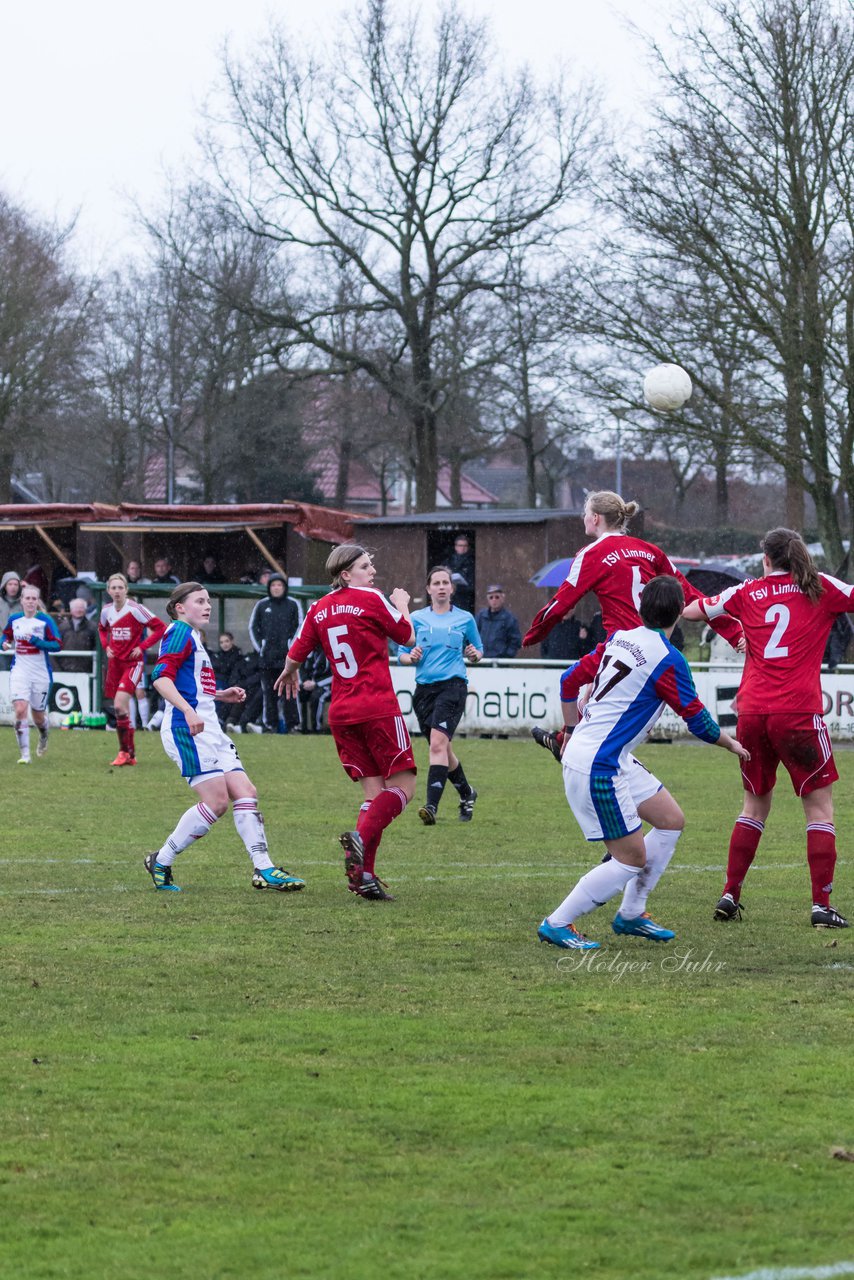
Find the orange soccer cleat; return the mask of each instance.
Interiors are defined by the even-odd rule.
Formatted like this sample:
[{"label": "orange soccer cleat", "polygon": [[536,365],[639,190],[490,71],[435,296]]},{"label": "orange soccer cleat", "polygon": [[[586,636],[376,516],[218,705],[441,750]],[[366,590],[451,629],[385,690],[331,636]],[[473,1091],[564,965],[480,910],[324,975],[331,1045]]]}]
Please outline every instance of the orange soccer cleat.
[{"label": "orange soccer cleat", "polygon": [[111,767],[121,767],[136,764],[136,760],[126,751],[120,750],[115,758],[111,763]]}]

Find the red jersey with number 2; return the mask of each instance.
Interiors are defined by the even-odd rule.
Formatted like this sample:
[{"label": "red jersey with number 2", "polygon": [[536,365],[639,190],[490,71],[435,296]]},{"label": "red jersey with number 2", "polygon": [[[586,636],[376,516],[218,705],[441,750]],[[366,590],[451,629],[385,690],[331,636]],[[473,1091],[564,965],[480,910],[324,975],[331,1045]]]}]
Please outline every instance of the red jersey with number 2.
[{"label": "red jersey with number 2", "polygon": [[823,710],[820,681],[820,667],[827,639],[837,614],[854,610],[854,587],[826,574],[819,574],[824,590],[815,604],[797,585],[790,574],[775,572],[766,577],[741,583],[716,596],[702,600],[702,607],[710,621],[726,613],[740,621],[746,635],[747,655],[737,701],[739,715],[795,712],[821,715]]},{"label": "red jersey with number 2", "polygon": [[400,644],[410,643],[411,625],[377,589],[365,587],[345,587],[336,590],[311,605],[288,653],[289,659],[302,664],[315,648],[321,647],[329,660],[332,672],[331,698],[329,716],[329,725],[357,723],[382,717],[400,715],[400,709],[392,683],[389,667],[388,639]]}]

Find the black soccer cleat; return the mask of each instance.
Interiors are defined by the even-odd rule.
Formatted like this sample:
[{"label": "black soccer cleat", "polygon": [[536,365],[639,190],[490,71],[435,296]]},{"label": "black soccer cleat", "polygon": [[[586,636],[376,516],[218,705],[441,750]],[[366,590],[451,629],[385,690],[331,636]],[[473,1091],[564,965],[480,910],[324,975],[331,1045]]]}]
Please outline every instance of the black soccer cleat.
[{"label": "black soccer cleat", "polygon": [[363,872],[360,884],[350,883],[349,889],[361,898],[368,900],[383,901],[394,901],[394,897],[387,890],[388,886],[374,874]]},{"label": "black soccer cleat", "polygon": [[339,842],[345,852],[344,863],[344,869],[351,889],[355,892],[362,879],[364,856],[364,848],[361,834],[356,830],[344,831],[339,837]]},{"label": "black soccer cleat", "polygon": [[559,763],[561,762],[561,755],[567,735],[565,730],[559,730],[554,733],[544,730],[541,726],[535,725],[530,729],[531,735],[536,743],[550,752]]},{"label": "black soccer cleat", "polygon": [[814,928],[836,929],[849,927],[849,922],[831,906],[813,905],[811,913],[811,923]]},{"label": "black soccer cleat", "polygon": [[742,915],[743,907],[741,903],[736,901],[731,894],[725,893],[718,902],[714,910],[713,919],[721,921],[736,920],[740,920]]},{"label": "black soccer cleat", "polygon": [[474,788],[470,788],[469,795],[465,798],[461,798],[459,804],[459,821],[468,822],[472,820],[473,812],[475,803],[478,797],[478,793]]},{"label": "black soccer cleat", "polygon": [[420,819],[425,826],[430,826],[436,824],[437,811],[435,807],[429,804],[426,804],[418,810],[418,815]]}]

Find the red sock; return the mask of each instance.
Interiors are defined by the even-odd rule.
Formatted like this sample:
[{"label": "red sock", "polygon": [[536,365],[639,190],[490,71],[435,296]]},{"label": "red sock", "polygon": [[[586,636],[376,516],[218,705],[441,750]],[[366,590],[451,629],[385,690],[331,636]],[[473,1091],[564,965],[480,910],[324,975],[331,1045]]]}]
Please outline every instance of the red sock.
[{"label": "red sock", "polygon": [[812,900],[814,905],[829,906],[830,897],[836,860],[835,827],[832,823],[816,823],[807,825],[807,856],[812,886]]},{"label": "red sock", "polygon": [[128,753],[132,758],[135,757],[135,732],[132,721],[128,717],[128,726],[126,732],[126,740],[127,744],[126,749]]},{"label": "red sock", "polygon": [[764,822],[742,815],[736,820],[731,837],[729,848],[726,878],[724,893],[731,895],[737,903],[740,899],[741,887],[753,860],[764,829]]},{"label": "red sock", "polygon": [[128,744],[128,736],[132,733],[129,715],[116,716],[116,727],[120,750],[131,754],[131,749]]},{"label": "red sock", "polygon": [[397,787],[383,789],[366,807],[360,810],[357,827],[363,841],[364,849],[364,869],[373,875],[377,850],[384,829],[403,812],[408,802],[405,793]]}]

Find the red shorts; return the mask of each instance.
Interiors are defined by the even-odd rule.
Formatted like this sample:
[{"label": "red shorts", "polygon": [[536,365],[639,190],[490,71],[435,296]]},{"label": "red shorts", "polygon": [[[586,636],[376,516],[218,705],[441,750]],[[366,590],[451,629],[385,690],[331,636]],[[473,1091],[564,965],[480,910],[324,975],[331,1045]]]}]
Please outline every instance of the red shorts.
[{"label": "red shorts", "polygon": [[805,796],[838,780],[838,774],[826,725],[820,715],[811,713],[795,714],[787,712],[776,714],[746,714],[738,716],[736,737],[751,752],[751,761],[741,763],[744,788],[757,795],[766,795],[775,785],[778,765],[782,763],[788,772],[796,795]]},{"label": "red shorts", "polygon": [[125,661],[115,658],[109,658],[104,690],[104,697],[112,699],[119,690],[133,695],[142,677],[143,669],[143,661],[139,659]]},{"label": "red shorts", "polygon": [[388,716],[359,723],[330,726],[342,766],[353,781],[368,777],[388,777],[405,770],[417,771],[410,738],[402,716]]}]

